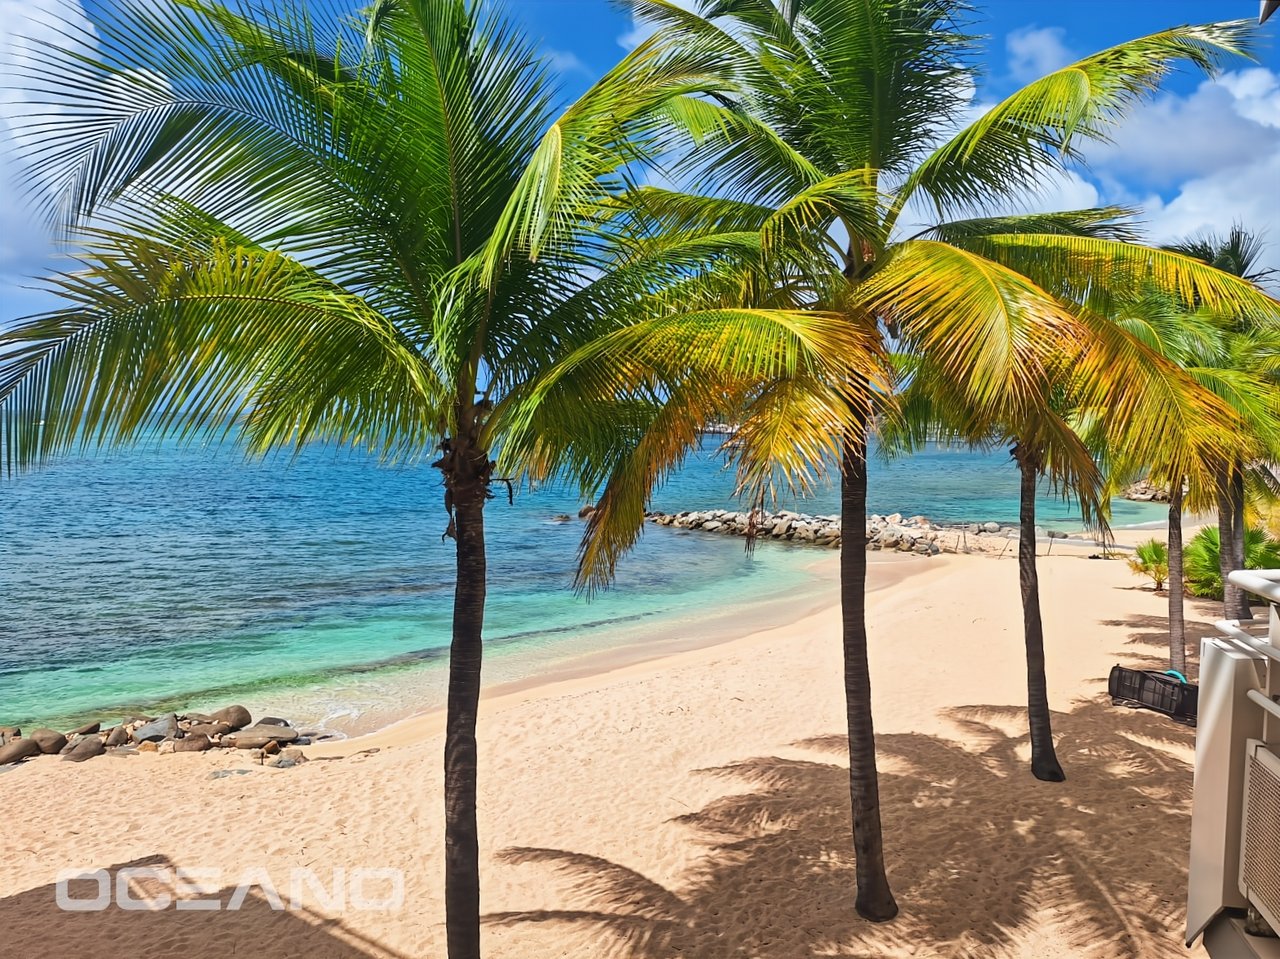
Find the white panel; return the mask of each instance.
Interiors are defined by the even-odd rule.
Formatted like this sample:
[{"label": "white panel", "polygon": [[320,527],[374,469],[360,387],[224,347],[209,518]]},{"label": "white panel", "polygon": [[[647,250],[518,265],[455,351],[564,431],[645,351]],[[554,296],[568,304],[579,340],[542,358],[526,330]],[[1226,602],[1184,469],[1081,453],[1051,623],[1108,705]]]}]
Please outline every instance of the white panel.
[{"label": "white panel", "polygon": [[1262,738],[1262,711],[1246,699],[1248,690],[1261,688],[1260,655],[1226,639],[1207,638],[1202,642],[1200,666],[1197,735],[1188,886],[1187,944],[1191,943],[1223,908],[1247,905],[1238,885],[1246,747],[1247,740]]}]

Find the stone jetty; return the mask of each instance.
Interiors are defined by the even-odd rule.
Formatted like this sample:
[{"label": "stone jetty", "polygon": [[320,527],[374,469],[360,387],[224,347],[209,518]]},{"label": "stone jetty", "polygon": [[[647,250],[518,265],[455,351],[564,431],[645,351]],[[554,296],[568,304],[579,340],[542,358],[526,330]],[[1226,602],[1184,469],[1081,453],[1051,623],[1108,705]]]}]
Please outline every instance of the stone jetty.
[{"label": "stone jetty", "polygon": [[245,750],[247,755],[265,765],[284,769],[305,762],[306,758],[297,747],[330,738],[330,734],[317,730],[297,729],[287,720],[275,717],[262,717],[255,723],[248,709],[238,704],[209,713],[171,713],[159,716],[125,716],[113,727],[94,722],[65,733],[47,728],[35,728],[25,735],[18,726],[0,726],[0,766],[14,764],[43,755],[60,756],[64,761],[83,762],[101,755],[125,756],[148,752],[164,755],[182,752],[201,752],[219,748]]},{"label": "stone jetty", "polygon": [[[895,513],[885,516],[874,514],[866,518],[867,549],[911,553],[927,557],[944,553],[1004,553],[1018,537],[1017,527],[993,522],[952,525],[933,524],[922,515],[906,517]],[[751,512],[716,509],[675,513],[650,512],[646,514],[648,521],[661,526],[734,536],[746,536],[753,528],[756,539],[791,542],[796,545],[834,549],[841,545],[841,521],[838,516],[806,514],[789,511],[756,513],[753,525]],[[1086,537],[1037,527],[1037,537],[1090,540]]]}]

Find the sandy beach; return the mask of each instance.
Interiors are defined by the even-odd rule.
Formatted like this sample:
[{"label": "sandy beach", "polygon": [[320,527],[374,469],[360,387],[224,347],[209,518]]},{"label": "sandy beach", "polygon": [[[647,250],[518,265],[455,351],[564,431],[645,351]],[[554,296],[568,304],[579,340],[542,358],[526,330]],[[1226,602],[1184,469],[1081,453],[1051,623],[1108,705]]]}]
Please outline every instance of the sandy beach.
[{"label": "sandy beach", "polygon": [[[595,660],[549,680],[489,691],[480,722],[480,822],[486,955],[495,959],[602,956],[794,959],[811,956],[1062,957],[1187,956],[1181,942],[1194,732],[1156,716],[1110,706],[1104,681],[1113,663],[1163,669],[1166,601],[1117,561],[1089,560],[1087,546],[1056,546],[1040,563],[1051,700],[1066,784],[1037,783],[1025,769],[1024,672],[1016,562],[1007,556],[946,556],[873,564],[869,619],[887,861],[902,916],[878,927],[855,916],[834,554],[822,555],[815,575],[832,579],[831,603],[764,632],[743,621],[733,638],[640,660]],[[312,762],[281,771],[254,765],[244,752],[100,758],[79,765],[44,757],[0,772],[0,800],[6,813],[0,862],[0,954],[22,959],[442,957],[441,717],[429,713],[346,743],[307,747]],[[124,869],[123,891],[164,904],[176,870],[203,870],[204,892],[186,885],[164,909],[122,910],[114,884],[109,908],[72,912],[57,908],[57,874],[70,870]],[[298,908],[272,909],[271,890],[290,906],[292,877],[300,871],[324,884],[329,901],[304,882]],[[1208,633],[1211,608],[1188,607],[1192,638]],[[90,883],[70,883],[68,897],[91,900],[101,891]],[[403,903],[374,909],[395,898],[394,870],[403,875]]]}]

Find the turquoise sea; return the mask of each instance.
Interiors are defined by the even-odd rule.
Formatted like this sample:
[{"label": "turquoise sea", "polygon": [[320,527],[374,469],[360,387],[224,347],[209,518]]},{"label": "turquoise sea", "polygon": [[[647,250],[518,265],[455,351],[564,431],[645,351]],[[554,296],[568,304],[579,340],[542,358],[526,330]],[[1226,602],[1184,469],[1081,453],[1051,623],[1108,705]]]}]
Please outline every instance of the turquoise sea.
[{"label": "turquoise sea", "polygon": [[[63,459],[38,472],[0,479],[0,723],[63,725],[86,717],[114,721],[125,711],[216,707],[233,701],[341,732],[362,731],[443,702],[453,563],[452,543],[440,540],[446,523],[438,474],[425,464],[388,467],[357,453],[312,447],[299,457],[247,462],[235,449],[184,448],[164,443],[126,451]],[[546,488],[495,498],[487,508],[490,586],[486,628],[486,673],[492,684],[568,667],[590,653],[633,644],[678,642],[716,630],[715,613],[758,603],[765,619],[819,600],[832,587],[807,571],[820,551],[764,542],[749,556],[740,540],[650,526],[622,566],[616,586],[588,601],[569,588],[581,524],[556,520],[583,505],[572,490]],[[937,449],[887,465],[872,458],[870,506],[874,512],[923,513],[934,521],[1017,520],[1017,475],[1006,455]],[[653,508],[666,511],[734,506],[731,479],[711,438],[655,496]],[[1048,495],[1039,506],[1042,526],[1069,529],[1079,524],[1070,504]],[[1164,508],[1116,501],[1113,522],[1127,526],[1161,519]],[[838,490],[829,488],[795,508],[822,514],[838,513]],[[784,608],[768,602],[784,594],[791,599]]]}]

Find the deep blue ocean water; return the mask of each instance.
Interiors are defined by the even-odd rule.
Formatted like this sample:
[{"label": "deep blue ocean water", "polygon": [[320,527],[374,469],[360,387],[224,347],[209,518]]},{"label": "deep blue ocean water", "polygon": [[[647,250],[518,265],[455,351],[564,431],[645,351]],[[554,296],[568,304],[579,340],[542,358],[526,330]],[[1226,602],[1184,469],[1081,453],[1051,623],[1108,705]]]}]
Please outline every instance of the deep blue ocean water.
[{"label": "deep blue ocean water", "polygon": [[[0,480],[0,723],[67,723],[87,716],[114,722],[123,711],[214,707],[234,701],[341,730],[357,730],[443,701],[454,559],[436,471],[423,464],[386,467],[360,454],[313,447],[299,457],[247,462],[235,449],[182,448],[168,444],[61,460],[39,471]],[[763,543],[749,556],[742,541],[651,526],[622,566],[615,587],[587,601],[569,588],[581,526],[576,517],[581,501],[573,491],[547,488],[494,499],[486,509],[490,586],[486,626],[486,669],[491,680],[515,680],[587,652],[701,628],[709,611],[827,588],[807,572],[816,550]],[[872,458],[869,507],[873,512],[923,513],[934,521],[1017,520],[1017,475],[1006,454],[932,450],[887,466]],[[667,511],[734,506],[731,477],[709,441],[655,496],[653,507]],[[1067,529],[1079,524],[1070,504],[1048,496],[1039,505],[1041,525]],[[1163,508],[1116,501],[1116,526],[1157,520]],[[837,490],[828,488],[797,508],[821,514],[838,513]]]}]

